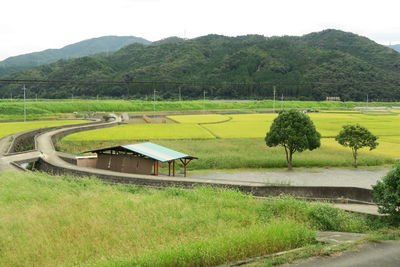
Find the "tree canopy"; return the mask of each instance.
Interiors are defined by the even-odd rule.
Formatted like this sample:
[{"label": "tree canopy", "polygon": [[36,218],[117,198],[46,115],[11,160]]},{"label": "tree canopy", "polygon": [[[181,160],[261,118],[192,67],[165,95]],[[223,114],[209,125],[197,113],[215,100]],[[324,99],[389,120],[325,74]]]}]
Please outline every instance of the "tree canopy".
[{"label": "tree canopy", "polygon": [[353,125],[344,125],[342,130],[340,132],[335,138],[338,143],[346,147],[350,147],[352,149],[352,153],[354,161],[354,167],[357,168],[358,164],[357,159],[358,161],[358,150],[362,148],[367,147],[371,150],[375,149],[379,143],[375,141],[379,138],[374,135],[366,128],[358,124]]},{"label": "tree canopy", "polygon": [[291,110],[281,112],[274,120],[270,128],[265,137],[266,145],[270,147],[279,146],[283,146],[285,150],[287,165],[288,163],[288,169],[292,169],[293,165],[292,160],[293,154],[296,152],[301,152],[305,150],[313,150],[320,147],[320,140],[321,136],[319,132],[317,132],[315,127],[309,116],[293,109]]}]

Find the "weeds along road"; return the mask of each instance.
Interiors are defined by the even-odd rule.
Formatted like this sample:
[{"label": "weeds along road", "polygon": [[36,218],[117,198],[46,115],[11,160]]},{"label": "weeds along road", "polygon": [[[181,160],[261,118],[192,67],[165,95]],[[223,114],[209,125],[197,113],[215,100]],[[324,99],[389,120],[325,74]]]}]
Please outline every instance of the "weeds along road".
[{"label": "weeds along road", "polygon": [[329,267],[374,267],[378,266],[391,267],[396,267],[400,266],[400,241],[385,241],[381,242],[370,242],[362,245],[354,249],[349,250],[336,254],[336,256],[313,258],[301,261],[297,263],[286,265],[284,266],[297,267],[322,267],[320,266]]}]

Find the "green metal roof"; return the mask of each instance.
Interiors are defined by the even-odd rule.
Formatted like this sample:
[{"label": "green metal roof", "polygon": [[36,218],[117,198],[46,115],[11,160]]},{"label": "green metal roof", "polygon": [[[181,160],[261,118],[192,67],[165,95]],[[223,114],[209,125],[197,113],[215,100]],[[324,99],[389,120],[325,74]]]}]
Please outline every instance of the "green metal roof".
[{"label": "green metal roof", "polygon": [[106,148],[96,150],[88,151],[86,152],[100,152],[110,150],[119,150],[119,148],[123,148],[126,152],[126,150],[136,153],[141,154],[150,158],[155,159],[161,162],[166,162],[184,158],[193,159],[197,158],[188,155],[165,147],[160,145],[149,142],[144,142],[146,143],[141,143],[125,145],[121,146]]}]

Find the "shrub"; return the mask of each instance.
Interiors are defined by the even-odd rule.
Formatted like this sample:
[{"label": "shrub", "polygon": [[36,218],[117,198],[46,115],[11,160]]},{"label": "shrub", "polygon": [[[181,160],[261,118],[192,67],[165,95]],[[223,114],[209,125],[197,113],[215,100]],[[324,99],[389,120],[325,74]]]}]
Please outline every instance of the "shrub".
[{"label": "shrub", "polygon": [[377,184],[373,186],[373,199],[378,205],[378,210],[380,213],[387,214],[391,215],[395,222],[400,222],[400,163],[395,165],[394,169],[389,172],[382,180],[377,182]]}]

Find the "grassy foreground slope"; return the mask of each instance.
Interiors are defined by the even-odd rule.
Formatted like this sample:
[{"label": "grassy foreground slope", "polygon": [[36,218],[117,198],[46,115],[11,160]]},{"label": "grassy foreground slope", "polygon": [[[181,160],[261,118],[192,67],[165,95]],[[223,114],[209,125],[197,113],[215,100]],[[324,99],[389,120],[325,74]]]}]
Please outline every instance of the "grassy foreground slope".
[{"label": "grassy foreground slope", "polygon": [[230,190],[208,188],[198,188],[191,190],[172,188],[161,190],[144,189],[131,186],[115,186],[107,185],[95,179],[74,179],[66,176],[56,177],[39,173],[26,173],[0,172],[0,266],[70,266],[74,265],[121,266],[209,266],[274,252],[300,247],[315,242],[315,230],[330,230],[364,232],[371,228],[371,222],[366,218],[337,210],[326,204],[308,203],[287,198],[266,202],[254,199],[250,196]]}]

